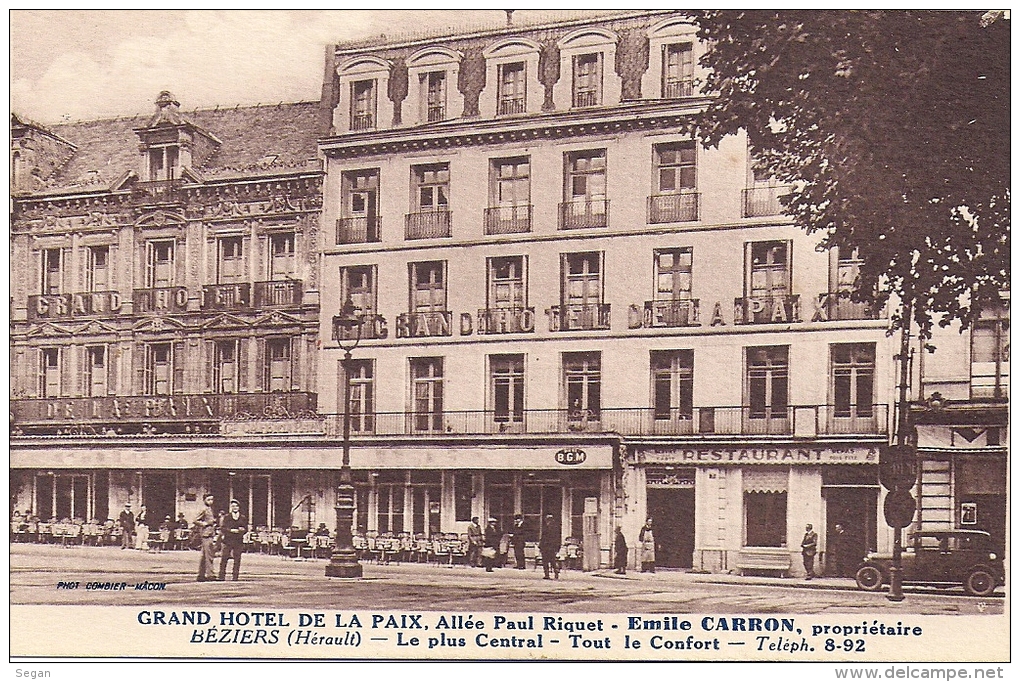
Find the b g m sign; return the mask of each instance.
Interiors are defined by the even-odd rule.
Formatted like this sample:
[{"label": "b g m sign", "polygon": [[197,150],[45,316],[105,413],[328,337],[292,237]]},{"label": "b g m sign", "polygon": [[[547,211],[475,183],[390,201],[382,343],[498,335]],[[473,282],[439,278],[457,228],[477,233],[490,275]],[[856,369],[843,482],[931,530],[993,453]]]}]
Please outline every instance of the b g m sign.
[{"label": "b g m sign", "polygon": [[556,462],[562,465],[578,465],[583,463],[587,457],[584,450],[577,448],[567,448],[556,451],[555,458]]}]

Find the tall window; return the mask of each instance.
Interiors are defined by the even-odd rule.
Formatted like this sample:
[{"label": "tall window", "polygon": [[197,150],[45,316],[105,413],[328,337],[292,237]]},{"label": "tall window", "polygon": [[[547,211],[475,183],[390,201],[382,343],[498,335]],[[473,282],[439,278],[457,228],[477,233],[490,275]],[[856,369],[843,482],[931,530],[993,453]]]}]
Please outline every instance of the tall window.
[{"label": "tall window", "polygon": [[175,242],[172,239],[146,242],[146,286],[150,288],[166,288],[174,285],[174,262]]},{"label": "tall window", "polygon": [[498,92],[498,115],[504,115],[526,113],[526,70],[524,61],[499,65],[498,72],[499,83]]},{"label": "tall window", "polygon": [[146,395],[170,395],[173,391],[173,358],[172,347],[170,343],[155,343],[146,346],[144,387]]},{"label": "tall window", "polygon": [[370,129],[376,127],[376,80],[363,80],[351,82],[351,130],[358,130]]},{"label": "tall window", "polygon": [[266,341],[266,386],[270,392],[286,392],[291,390],[292,365],[291,338],[271,338]]},{"label": "tall window", "polygon": [[748,295],[752,298],[761,298],[784,297],[790,293],[790,274],[789,243],[785,241],[766,241],[749,243],[750,260],[748,265],[749,269],[749,286]]},{"label": "tall window", "polygon": [[430,122],[443,121],[446,117],[446,71],[441,71],[420,74],[419,79],[423,100],[422,104],[423,120]]},{"label": "tall window", "polygon": [[244,281],[243,242],[242,237],[221,237],[218,242],[218,283],[239,283]]},{"label": "tall window", "polygon": [[46,249],[42,251],[41,293],[44,295],[56,295],[61,293],[62,289],[62,253],[60,248]]},{"label": "tall window", "polygon": [[487,308],[492,309],[522,309],[526,303],[525,256],[510,256],[508,257],[496,257],[488,259],[489,285],[487,299]]},{"label": "tall window", "polygon": [[106,350],[104,346],[92,346],[85,349],[85,385],[86,395],[90,397],[101,397],[107,395],[107,365]]},{"label": "tall window", "polygon": [[694,355],[692,350],[678,350],[676,351],[652,351],[650,360],[653,386],[653,415],[656,420],[692,419],[693,414],[693,371]]},{"label": "tall window", "polygon": [[601,103],[601,64],[602,56],[600,52],[591,54],[579,55],[573,57],[573,107],[579,107],[595,106]]},{"label": "tall window", "polygon": [[490,199],[489,207],[486,211],[486,228],[488,234],[530,231],[531,216],[530,191],[530,157],[515,157],[515,158],[493,159],[490,165]]},{"label": "tall window", "polygon": [[406,474],[402,471],[381,471],[378,476],[376,489],[377,499],[377,530],[381,533],[399,533],[405,531],[405,504]]},{"label": "tall window", "polygon": [[109,246],[94,246],[88,248],[87,280],[86,285],[88,291],[97,292],[105,291],[109,290]]},{"label": "tall window", "polygon": [[377,293],[375,283],[375,266],[366,265],[364,266],[349,266],[341,268],[341,292],[340,301],[345,302],[349,296],[354,306],[357,314],[368,316],[374,315],[377,308]]},{"label": "tall window", "polygon": [[374,433],[375,425],[374,398],[374,362],[369,359],[355,359],[350,361],[350,417],[351,431],[358,433]]},{"label": "tall window", "polygon": [[522,423],[524,415],[524,356],[520,354],[512,355],[496,355],[490,356],[490,375],[493,413],[493,419],[497,424]]},{"label": "tall window", "polygon": [[746,356],[747,366],[747,383],[749,414],[750,419],[786,419],[788,415],[788,346],[771,346],[748,348]]},{"label": "tall window", "polygon": [[410,363],[412,386],[413,414],[413,426],[415,431],[443,431],[443,358],[429,357],[427,358],[411,358]]},{"label": "tall window", "polygon": [[1006,397],[1008,393],[1009,365],[1009,327],[1008,310],[1001,308],[982,313],[982,318],[975,322],[971,334],[971,394],[974,399],[989,398],[998,399]]},{"label": "tall window", "polygon": [[214,363],[213,367],[214,373],[213,381],[215,393],[229,394],[238,392],[238,377],[239,373],[238,350],[238,340],[228,340],[216,342],[214,348]]},{"label": "tall window", "polygon": [[656,281],[655,300],[664,301],[688,300],[691,296],[692,266],[692,248],[681,248],[655,251],[655,275]]},{"label": "tall window", "polygon": [[693,95],[694,68],[693,55],[693,45],[688,42],[663,46],[663,72],[662,95],[665,98],[689,97]]},{"label": "tall window", "polygon": [[430,211],[447,211],[449,206],[449,195],[450,175],[448,163],[439,163],[412,167],[412,181],[414,186],[415,196],[412,206],[413,211],[425,212]]},{"label": "tall window", "polygon": [[338,224],[337,243],[362,243],[379,241],[380,237],[379,231],[380,223],[378,209],[379,169],[369,169],[343,173],[341,190],[343,198],[342,215]]},{"label": "tall window", "polygon": [[44,398],[59,397],[61,393],[61,359],[62,353],[60,348],[45,348],[40,350],[39,385],[39,397]]},{"label": "tall window", "polygon": [[564,353],[563,358],[564,380],[568,413],[568,417],[571,421],[600,420],[601,402],[601,354],[597,352],[586,352],[582,353]]},{"label": "tall window", "polygon": [[291,232],[270,235],[270,280],[275,281],[292,279],[296,273],[295,240],[295,234]]},{"label": "tall window", "polygon": [[446,310],[446,292],[445,261],[430,261],[409,263],[411,286],[411,297],[409,310],[413,312],[438,312]]},{"label": "tall window", "polygon": [[649,222],[654,223],[698,220],[699,210],[697,189],[697,153],[693,141],[654,145],[653,149],[654,173],[654,191],[649,203]]},{"label": "tall window", "polygon": [[563,290],[564,294],[563,303],[569,306],[587,306],[600,304],[602,300],[601,259],[601,252],[587,252],[585,253],[573,253],[564,255],[564,275]]},{"label": "tall window", "polygon": [[149,179],[152,181],[159,181],[172,180],[179,176],[177,170],[179,155],[179,150],[177,146],[160,147],[152,148],[148,151],[149,158]]},{"label": "tall window", "polygon": [[875,362],[875,343],[854,343],[852,344],[832,344],[831,349],[834,410],[834,416],[843,418],[852,417],[871,417],[873,413]]},{"label": "tall window", "polygon": [[589,227],[604,227],[607,223],[608,201],[606,197],[606,150],[581,151],[566,154],[565,201],[561,218],[561,228]]}]

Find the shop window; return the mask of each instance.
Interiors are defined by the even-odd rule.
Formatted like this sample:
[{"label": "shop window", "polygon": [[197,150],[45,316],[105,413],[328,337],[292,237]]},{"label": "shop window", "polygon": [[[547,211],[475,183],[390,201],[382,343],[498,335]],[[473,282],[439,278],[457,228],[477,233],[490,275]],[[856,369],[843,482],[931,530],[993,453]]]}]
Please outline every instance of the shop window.
[{"label": "shop window", "polygon": [[42,520],[71,520],[86,521],[91,519],[93,515],[90,506],[90,477],[86,474],[41,474],[36,476],[35,495],[35,514]]},{"label": "shop window", "polygon": [[513,482],[513,475],[509,472],[499,471],[485,472],[485,482],[486,490],[485,497],[488,507],[488,516],[497,519],[497,528],[503,533],[507,533],[512,526],[515,509]]},{"label": "shop window", "polygon": [[783,547],[786,543],[787,503],[787,492],[744,492],[744,499],[746,537],[745,546],[754,547]]},{"label": "shop window", "polygon": [[405,485],[401,483],[382,483],[377,486],[377,529],[379,533],[399,533],[404,531],[404,499]]},{"label": "shop window", "polygon": [[411,532],[417,534],[422,533],[432,536],[439,532],[441,527],[442,492],[441,473],[432,471],[411,471]]},{"label": "shop window", "polygon": [[583,536],[583,520],[585,501],[586,498],[599,498],[598,489],[594,486],[582,488],[573,488],[571,492],[571,520],[570,537],[580,541]]},{"label": "shop window", "polygon": [[561,533],[563,494],[561,485],[557,482],[530,482],[526,480],[522,488],[522,512],[526,541],[535,543],[539,540],[545,516],[551,514],[553,518],[553,527],[562,540]]}]

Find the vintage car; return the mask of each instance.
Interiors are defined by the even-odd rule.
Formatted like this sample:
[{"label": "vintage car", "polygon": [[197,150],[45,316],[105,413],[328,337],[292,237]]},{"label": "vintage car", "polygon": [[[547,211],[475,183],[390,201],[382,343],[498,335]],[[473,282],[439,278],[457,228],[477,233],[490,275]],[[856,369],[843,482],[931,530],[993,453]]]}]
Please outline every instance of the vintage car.
[{"label": "vintage car", "polygon": [[[903,583],[944,585],[961,584],[970,595],[983,596],[991,595],[997,585],[1004,584],[1003,560],[993,549],[990,535],[986,532],[973,530],[953,530],[949,531],[927,531],[913,534],[901,557]],[[857,586],[862,590],[877,591],[890,582],[890,570],[893,554],[872,552],[867,555],[856,573]]]}]

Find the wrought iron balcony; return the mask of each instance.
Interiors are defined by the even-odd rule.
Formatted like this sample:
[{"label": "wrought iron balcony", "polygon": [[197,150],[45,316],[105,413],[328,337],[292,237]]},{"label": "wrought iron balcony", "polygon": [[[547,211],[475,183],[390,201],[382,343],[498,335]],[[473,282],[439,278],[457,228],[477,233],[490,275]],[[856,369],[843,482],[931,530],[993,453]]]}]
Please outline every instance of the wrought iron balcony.
[{"label": "wrought iron balcony", "polygon": [[801,322],[799,295],[788,294],[769,296],[736,298],[734,304],[734,324],[771,324],[797,322]]},{"label": "wrought iron balcony", "polygon": [[509,97],[500,99],[498,105],[498,115],[513,115],[526,113],[526,99],[522,96],[520,97]]},{"label": "wrought iron balcony", "polygon": [[671,328],[676,327],[699,326],[699,299],[681,299],[679,300],[659,300],[645,301],[641,326],[650,328],[663,327]]},{"label": "wrought iron balcony", "polygon": [[369,113],[360,113],[352,116],[351,125],[351,130],[359,131],[362,130],[368,130],[375,127],[375,118],[373,114]]},{"label": "wrought iron balcony", "polygon": [[789,186],[771,186],[750,188],[742,190],[742,215],[747,218],[779,215],[783,213],[780,197],[788,194],[790,190]]},{"label": "wrought iron balcony", "polygon": [[694,90],[693,77],[679,79],[670,79],[665,81],[663,85],[663,93],[662,97],[668,99],[675,98],[690,97],[694,95]]},{"label": "wrought iron balcony", "polygon": [[535,331],[535,315],[533,307],[521,308],[503,308],[479,309],[477,315],[477,333],[486,335],[516,333],[529,333]]},{"label": "wrought iron balcony", "polygon": [[573,107],[588,107],[597,106],[599,103],[598,91],[594,90],[575,90],[574,94],[573,103]]},{"label": "wrought iron balcony", "polygon": [[427,109],[427,122],[437,122],[445,120],[446,116],[445,111],[445,106],[441,105],[430,104]]},{"label": "wrought iron balcony", "polygon": [[489,235],[500,234],[524,233],[531,232],[533,206],[527,204],[490,207],[485,209],[485,233]]},{"label": "wrought iron balcony", "polygon": [[[409,436],[418,434],[453,435],[612,433],[628,436],[688,436],[692,437],[745,436],[751,437],[840,435],[881,436],[888,433],[888,405],[855,406],[844,408],[816,404],[816,406],[793,406],[756,410],[746,406],[694,407],[689,409],[623,408],[523,410],[497,412],[491,411],[368,412],[352,415],[352,434]],[[327,415],[326,433],[333,436],[341,435],[343,415]]]},{"label": "wrought iron balcony", "polygon": [[609,200],[604,198],[594,198],[588,199],[583,198],[560,203],[560,229],[595,228],[607,227],[609,218]]},{"label": "wrought iron balcony", "polygon": [[135,314],[155,313],[160,314],[185,312],[187,310],[188,290],[184,287],[159,287],[153,288],[137,289],[133,291],[133,309]]},{"label": "wrought iron balcony", "polygon": [[150,200],[158,202],[173,202],[179,199],[179,189],[183,186],[183,182],[180,178],[169,180],[161,180],[138,182],[134,183],[131,188],[134,195],[145,200]]},{"label": "wrought iron balcony", "polygon": [[435,211],[425,211],[406,214],[405,231],[405,240],[421,239],[451,237],[451,212],[447,210],[437,210]]},{"label": "wrought iron balcony", "polygon": [[569,304],[558,306],[553,306],[549,309],[550,331],[589,330],[610,330],[610,304],[599,303],[597,304]]},{"label": "wrought iron balcony", "polygon": [[369,216],[340,217],[336,223],[336,244],[372,243],[381,241],[381,216]]},{"label": "wrought iron balcony", "polygon": [[206,310],[244,310],[251,307],[251,283],[245,283],[217,284],[204,285],[201,309]]},{"label": "wrought iron balcony", "polygon": [[653,195],[648,198],[648,223],[653,224],[661,223],[698,221],[699,215],[700,192],[686,190],[679,193],[671,194]]},{"label": "wrought iron balcony", "polygon": [[299,280],[283,280],[277,281],[256,282],[254,286],[254,305],[256,309],[275,307],[301,305],[303,293],[303,282]]}]

